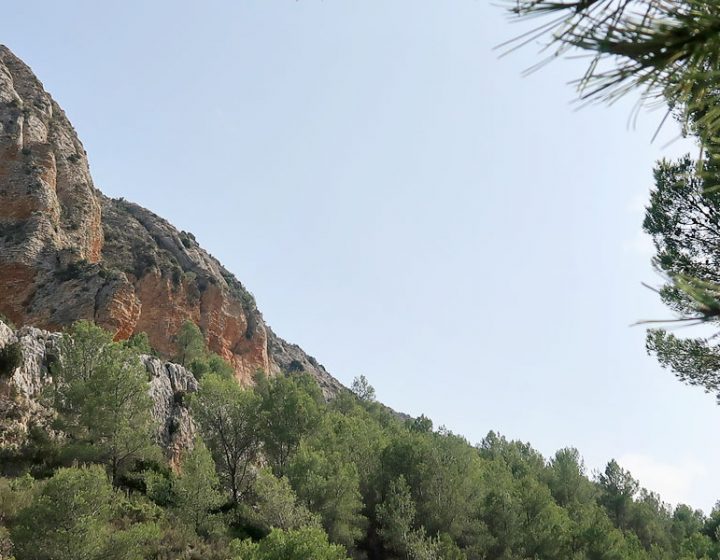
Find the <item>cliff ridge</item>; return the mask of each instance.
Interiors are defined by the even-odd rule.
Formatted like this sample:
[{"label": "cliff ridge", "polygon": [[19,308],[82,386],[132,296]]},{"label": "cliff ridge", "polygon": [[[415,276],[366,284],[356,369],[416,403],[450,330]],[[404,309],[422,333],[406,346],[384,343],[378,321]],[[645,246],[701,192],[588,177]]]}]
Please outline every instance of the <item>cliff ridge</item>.
[{"label": "cliff ridge", "polygon": [[168,359],[175,353],[174,336],[187,319],[196,323],[204,334],[208,347],[232,364],[238,382],[249,385],[259,369],[271,375],[292,371],[304,371],[315,377],[328,399],[343,387],[318,362],[297,347],[276,336],[265,323],[252,295],[226,268],[199,245],[192,234],[179,230],[152,212],[128,201],[106,197],[95,187],[89,170],[88,157],[69,120],[32,71],[6,47],[0,45],[0,312],[17,325],[57,331],[78,320],[88,319],[112,331],[117,341],[145,331],[153,348]]}]

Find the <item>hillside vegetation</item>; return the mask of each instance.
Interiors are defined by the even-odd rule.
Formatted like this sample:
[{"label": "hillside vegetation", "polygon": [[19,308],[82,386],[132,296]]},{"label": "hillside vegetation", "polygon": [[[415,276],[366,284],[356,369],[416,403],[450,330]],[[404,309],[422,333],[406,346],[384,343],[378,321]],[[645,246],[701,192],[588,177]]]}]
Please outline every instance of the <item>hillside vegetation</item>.
[{"label": "hillside vegetation", "polygon": [[[50,382],[41,396],[42,405],[56,411],[51,430],[35,427],[24,447],[3,451],[0,484],[0,558],[32,559],[320,559],[618,559],[706,559],[719,557],[720,509],[707,516],[684,505],[671,509],[612,460],[602,472],[588,478],[578,451],[564,448],[547,460],[527,444],[506,439],[492,432],[477,446],[425,418],[403,419],[375,401],[373,388],[362,378],[332,401],[326,403],[315,380],[301,372],[269,378],[258,372],[254,389],[242,389],[232,377],[232,369],[207,351],[190,324],[178,340],[178,354],[200,377],[200,391],[176,398],[187,398],[197,429],[194,446],[184,452],[178,468],[171,468],[154,440],[146,371],[139,364],[139,354],[150,350],[142,336],[117,344],[105,330],[82,321],[61,339]],[[7,378],[20,361],[16,355],[4,373]]]}]

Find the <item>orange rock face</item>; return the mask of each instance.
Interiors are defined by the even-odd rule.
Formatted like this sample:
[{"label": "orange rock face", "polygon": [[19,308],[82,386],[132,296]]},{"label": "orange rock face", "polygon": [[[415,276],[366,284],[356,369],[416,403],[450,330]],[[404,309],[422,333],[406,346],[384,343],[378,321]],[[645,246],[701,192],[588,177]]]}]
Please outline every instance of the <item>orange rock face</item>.
[{"label": "orange rock face", "polygon": [[172,281],[154,272],[141,277],[136,286],[136,295],[141,304],[139,314],[132,332],[146,332],[154,348],[169,356],[175,353],[173,338],[184,322],[189,319],[199,326],[205,335],[210,349],[220,355],[234,366],[238,380],[244,384],[251,384],[253,375],[259,370],[270,371],[267,349],[267,335],[263,324],[248,338],[248,320],[241,305],[229,297],[227,291],[211,285],[198,297],[192,280],[183,280],[179,286],[173,286]]},{"label": "orange rock face", "polygon": [[71,124],[28,67],[5,47],[0,45],[0,311],[19,326],[26,324],[50,330],[61,329],[79,319],[90,319],[113,331],[116,339],[125,339],[136,333],[146,332],[153,347],[168,359],[176,354],[174,338],[182,323],[190,319],[201,328],[210,349],[231,363],[241,384],[249,384],[259,369],[271,375],[284,371],[306,371],[316,377],[327,396],[334,394],[342,387],[313,358],[274,335],[265,324],[252,296],[231,273],[199,246],[191,234],[181,232],[152,212],[123,200],[108,199],[94,188],[84,149]]},{"label": "orange rock face", "polygon": [[93,318],[97,323],[114,332],[114,336],[115,340],[125,340],[131,337],[135,333],[141,310],[141,303],[135,294],[133,287],[129,284],[122,284],[117,289],[113,290],[105,305],[98,308],[96,313]]},{"label": "orange rock face", "polygon": [[[24,303],[28,298],[32,292],[37,271],[27,266],[20,264],[0,263],[0,311],[12,321],[17,323],[22,322],[25,316],[25,308]],[[11,293],[13,297],[8,297]]]}]

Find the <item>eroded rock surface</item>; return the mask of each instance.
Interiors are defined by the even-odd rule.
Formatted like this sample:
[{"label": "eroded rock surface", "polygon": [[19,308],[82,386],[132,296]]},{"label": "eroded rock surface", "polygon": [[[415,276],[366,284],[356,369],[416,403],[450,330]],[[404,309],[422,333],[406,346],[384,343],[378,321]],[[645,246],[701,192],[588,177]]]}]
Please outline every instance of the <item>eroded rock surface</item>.
[{"label": "eroded rock surface", "polygon": [[142,360],[151,376],[150,387],[150,394],[153,401],[153,415],[158,423],[158,441],[165,450],[173,463],[177,465],[183,451],[191,447],[196,432],[195,425],[189,412],[185,401],[187,394],[198,391],[198,382],[190,372],[180,365],[160,360],[150,356],[143,356]]},{"label": "eroded rock surface", "polygon": [[147,332],[152,346],[168,359],[174,355],[173,337],[185,320],[193,320],[204,333],[210,349],[232,363],[239,383],[249,385],[258,369],[272,375],[285,371],[304,371],[316,377],[328,399],[341,390],[341,386],[327,371],[298,347],[284,342],[267,327],[250,294],[230,272],[198,245],[193,235],[179,230],[150,211],[126,201],[107,198],[94,187],[85,150],[61,108],[52,99],[29,68],[4,46],[0,46],[0,312],[18,325],[31,325],[54,332],[79,319],[89,319],[113,331],[117,339],[125,339],[137,332]]}]

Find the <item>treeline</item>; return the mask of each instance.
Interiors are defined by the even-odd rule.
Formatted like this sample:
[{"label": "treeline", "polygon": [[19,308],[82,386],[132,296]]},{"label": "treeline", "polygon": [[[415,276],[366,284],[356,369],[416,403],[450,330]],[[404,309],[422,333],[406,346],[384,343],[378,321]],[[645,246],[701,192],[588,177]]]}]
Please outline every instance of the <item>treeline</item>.
[{"label": "treeline", "polygon": [[193,448],[185,453],[178,468],[172,469],[155,443],[146,371],[137,356],[149,348],[141,337],[127,343],[113,343],[109,334],[89,323],[78,323],[62,340],[43,401],[58,413],[51,427],[32,430],[26,447],[1,453],[5,478],[0,478],[0,557],[19,560],[190,559],[246,560],[437,559],[679,560],[719,558],[720,509],[707,516],[684,505],[671,509],[655,494],[647,491],[613,460],[591,480],[576,449],[562,449],[548,461],[529,446],[491,433],[477,446],[422,417],[405,421],[374,400],[374,391],[363,377],[355,381],[353,389],[327,404],[314,380],[300,372],[269,379],[259,374],[253,390],[239,387],[226,364],[206,351],[196,327],[186,325],[178,338],[178,358],[200,374],[200,392],[185,397],[198,427]]}]

